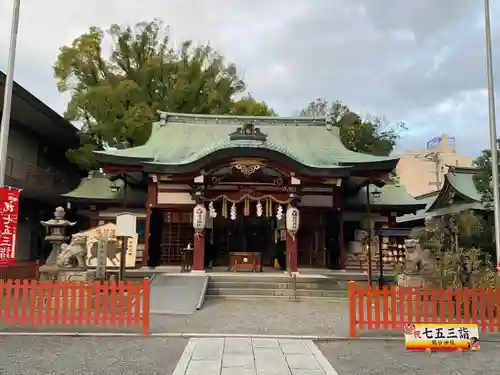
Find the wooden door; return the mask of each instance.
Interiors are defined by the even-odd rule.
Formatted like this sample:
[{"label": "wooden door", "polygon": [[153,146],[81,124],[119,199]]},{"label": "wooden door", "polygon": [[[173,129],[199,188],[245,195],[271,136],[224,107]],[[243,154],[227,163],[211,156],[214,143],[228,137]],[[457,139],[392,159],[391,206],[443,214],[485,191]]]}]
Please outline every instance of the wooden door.
[{"label": "wooden door", "polygon": [[192,212],[165,212],[163,215],[163,220],[161,252],[161,264],[180,264],[182,259],[181,254],[181,249],[187,247],[189,243],[193,247],[194,231],[192,224]]},{"label": "wooden door", "polygon": [[324,235],[324,215],[322,212],[306,211],[301,213],[301,225],[297,235],[298,240],[299,260],[299,265],[313,267],[324,267],[326,264],[326,257]]}]

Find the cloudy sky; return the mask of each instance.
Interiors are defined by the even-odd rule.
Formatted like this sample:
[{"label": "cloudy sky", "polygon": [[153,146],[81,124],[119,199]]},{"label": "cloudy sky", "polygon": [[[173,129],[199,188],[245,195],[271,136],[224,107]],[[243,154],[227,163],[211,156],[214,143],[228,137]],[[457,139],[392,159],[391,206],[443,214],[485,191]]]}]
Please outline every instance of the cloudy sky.
[{"label": "cloudy sky", "polygon": [[[310,100],[319,97],[343,101],[356,111],[385,116],[394,123],[405,121],[410,129],[400,142],[399,151],[423,147],[426,141],[444,131],[455,136],[460,152],[474,154],[488,145],[488,108],[487,103],[482,0],[472,0],[193,0],[22,0],[15,80],[57,111],[63,114],[67,98],[57,92],[52,70],[60,46],[69,43],[92,25],[106,27],[113,23],[133,23],[159,18],[171,26],[174,39],[190,39],[202,43],[208,42],[238,66],[252,95],[267,102],[282,115],[293,115]],[[0,70],[6,70],[12,0],[0,0]],[[494,46],[500,50],[500,5],[492,8]],[[495,66],[500,67],[500,52],[497,52]]]}]

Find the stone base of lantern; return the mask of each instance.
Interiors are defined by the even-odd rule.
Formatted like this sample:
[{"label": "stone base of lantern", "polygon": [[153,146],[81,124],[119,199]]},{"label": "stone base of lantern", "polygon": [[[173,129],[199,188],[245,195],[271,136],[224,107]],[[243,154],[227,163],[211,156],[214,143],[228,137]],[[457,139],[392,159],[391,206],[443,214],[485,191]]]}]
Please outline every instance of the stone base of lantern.
[{"label": "stone base of lantern", "polygon": [[[78,311],[89,308],[89,299],[91,299],[91,308],[93,308],[95,301],[94,291],[90,291],[85,288],[66,288],[69,284],[62,284],[59,289],[46,290],[44,298],[40,300],[38,308],[42,308],[46,311],[49,306],[51,310],[56,310],[61,314],[65,314],[61,311],[66,310],[66,313]],[[67,269],[56,266],[42,266],[40,269],[41,280],[63,282],[86,282],[93,279],[92,272],[87,270]]]},{"label": "stone base of lantern", "polygon": [[397,282],[399,287],[412,288],[424,288],[429,287],[432,285],[432,281],[425,277],[421,275],[412,275],[400,274],[402,275],[398,275],[398,279]]},{"label": "stone base of lantern", "polygon": [[40,280],[65,281],[81,281],[85,282],[93,279],[92,275],[92,271],[84,269],[66,268],[60,267],[56,265],[44,265],[39,268],[40,276]]}]

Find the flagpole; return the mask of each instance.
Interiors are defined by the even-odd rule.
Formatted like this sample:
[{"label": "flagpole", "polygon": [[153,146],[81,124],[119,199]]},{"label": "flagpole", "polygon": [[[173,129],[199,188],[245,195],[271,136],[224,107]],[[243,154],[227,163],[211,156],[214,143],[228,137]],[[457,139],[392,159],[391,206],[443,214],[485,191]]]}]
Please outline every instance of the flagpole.
[{"label": "flagpole", "polygon": [[7,159],[7,150],[9,134],[13,83],[17,37],[19,22],[20,4],[20,0],[13,0],[13,10],[10,40],[8,65],[6,75],[6,80],[4,90],[4,97],[0,133],[0,187],[5,187],[5,179]]},{"label": "flagpole", "polygon": [[484,0],[485,22],[485,39],[486,53],[487,69],[488,91],[489,113],[489,129],[492,171],[492,189],[494,201],[494,219],[496,255],[497,266],[500,266],[500,194],[498,154],[497,149],[497,140],[495,106],[494,78],[493,73],[492,42],[491,34],[490,11],[490,7],[489,0]]}]

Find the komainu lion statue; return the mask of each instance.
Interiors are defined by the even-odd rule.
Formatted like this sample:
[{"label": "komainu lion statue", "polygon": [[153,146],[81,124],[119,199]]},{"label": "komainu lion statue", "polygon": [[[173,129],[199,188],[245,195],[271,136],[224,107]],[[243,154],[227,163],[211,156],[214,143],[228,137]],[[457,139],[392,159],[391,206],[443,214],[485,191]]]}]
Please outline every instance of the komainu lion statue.
[{"label": "komainu lion statue", "polygon": [[[93,237],[89,238],[85,232],[77,233],[71,236],[71,240],[69,244],[61,244],[61,250],[56,261],[57,266],[64,268],[85,268],[88,266],[96,266],[90,262],[97,259],[99,238],[97,237]],[[106,238],[106,253],[108,261],[111,262],[111,266],[119,266],[119,259],[120,249],[119,242],[116,237]],[[86,256],[88,258],[87,263],[85,260]],[[75,260],[77,264],[75,266]]]},{"label": "komainu lion statue", "polygon": [[422,249],[419,239],[405,239],[405,260],[404,265],[403,272],[408,275],[430,275],[433,271],[435,267],[435,262],[432,254],[429,249]]},{"label": "komainu lion statue", "polygon": [[56,262],[57,266],[65,268],[75,268],[74,260],[78,261],[76,267],[81,268],[86,268],[85,259],[86,249],[86,245],[87,237],[76,234],[71,237],[71,240],[69,244],[61,244],[61,251],[57,258]]}]

